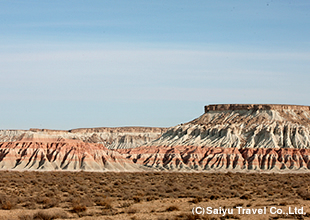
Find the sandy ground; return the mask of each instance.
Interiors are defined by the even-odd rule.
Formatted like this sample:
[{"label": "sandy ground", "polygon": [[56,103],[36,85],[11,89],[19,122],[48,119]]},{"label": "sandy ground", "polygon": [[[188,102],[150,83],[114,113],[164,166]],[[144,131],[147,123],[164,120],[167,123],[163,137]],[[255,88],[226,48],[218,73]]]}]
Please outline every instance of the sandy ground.
[{"label": "sandy ground", "polygon": [[[70,208],[54,208],[41,210],[39,209],[32,210],[22,209],[0,210],[0,219],[12,220],[19,219],[33,219],[35,214],[40,212],[47,215],[54,216],[58,214],[58,219],[79,219],[83,220],[102,219],[142,219],[158,220],[165,219],[263,219],[310,219],[310,201],[306,201],[298,199],[290,201],[283,201],[283,199],[253,199],[249,200],[237,199],[222,199],[211,201],[202,201],[195,204],[193,203],[193,199],[183,198],[185,199],[161,199],[149,202],[146,201],[132,204],[128,207],[123,207],[125,202],[119,201],[112,202],[112,208],[108,209],[98,206],[89,208],[85,211],[74,214]],[[221,208],[221,210],[227,209],[232,210],[233,214],[224,214],[222,210],[220,214],[207,214],[193,215],[191,210],[196,209],[200,214],[209,207],[211,207],[213,212],[215,212]],[[290,210],[295,213],[295,207],[301,211],[302,206],[304,213],[300,215],[296,214],[286,215]],[[260,208],[263,212],[266,208],[266,214],[258,214]],[[283,211],[283,215],[277,214],[276,211],[280,212],[279,210]],[[242,208],[239,215],[237,206]],[[250,214],[248,213],[257,210],[255,214]],[[275,212],[274,214],[270,212]]]}]

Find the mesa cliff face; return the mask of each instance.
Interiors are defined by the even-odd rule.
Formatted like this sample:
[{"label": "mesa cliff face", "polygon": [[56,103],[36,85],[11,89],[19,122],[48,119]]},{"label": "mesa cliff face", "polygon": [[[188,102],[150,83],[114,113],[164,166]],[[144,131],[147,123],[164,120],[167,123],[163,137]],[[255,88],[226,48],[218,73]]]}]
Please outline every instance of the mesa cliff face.
[{"label": "mesa cliff face", "polygon": [[4,142],[0,143],[0,169],[9,170],[63,170],[72,171],[77,170],[100,171],[139,171],[146,170],[146,168],[131,162],[115,151],[110,150],[106,148],[101,144],[86,143],[79,141],[69,140],[41,139],[23,139],[22,141],[8,142]]},{"label": "mesa cliff face", "polygon": [[277,149],[282,148],[305,149],[310,149],[310,113],[309,106],[277,105],[213,105],[205,107],[205,114],[194,120],[185,124],[179,125],[171,128],[157,140],[146,144],[149,146],[202,146],[211,147],[234,148],[240,149],[243,148],[273,148]]},{"label": "mesa cliff face", "polygon": [[155,170],[190,171],[228,171],[247,172],[251,171],[268,172],[308,172],[310,168],[310,107],[293,105],[226,104],[205,106],[205,113],[192,121],[169,128],[149,128],[137,127],[77,129],[66,131],[60,131],[41,129],[32,129],[28,131],[12,131],[6,130],[0,131],[0,169],[35,170],[83,170],[106,171],[132,171]]},{"label": "mesa cliff face", "polygon": [[103,127],[101,128],[87,128],[75,129],[67,131],[63,130],[36,129],[24,130],[0,130],[0,169],[9,170],[65,170],[72,171],[76,170],[103,171],[138,171],[147,170],[149,168],[137,165],[117,152],[109,149],[134,148],[157,138],[166,131],[166,128],[140,127],[117,127],[115,128]]},{"label": "mesa cliff face", "polygon": [[310,155],[310,106],[282,105],[226,104],[228,105],[213,105],[205,106],[205,112],[202,116],[187,123],[172,127],[158,139],[153,141],[142,147],[125,150],[118,150],[123,154],[127,154],[127,158],[132,158],[132,160],[149,167],[155,167],[160,169],[175,170],[215,170],[248,171],[252,170],[281,172],[282,171],[307,171],[310,167],[309,157]]},{"label": "mesa cliff face", "polygon": [[267,149],[263,148],[257,149],[245,148],[247,149],[227,148],[201,147],[197,146],[175,146],[171,147],[163,146],[155,146],[151,147],[141,147],[133,149],[123,149],[118,151],[127,158],[138,164],[151,168],[162,170],[193,171],[233,171],[237,172],[260,171],[286,172],[297,171],[307,171],[310,167],[310,149],[305,149],[301,150],[295,149]]}]

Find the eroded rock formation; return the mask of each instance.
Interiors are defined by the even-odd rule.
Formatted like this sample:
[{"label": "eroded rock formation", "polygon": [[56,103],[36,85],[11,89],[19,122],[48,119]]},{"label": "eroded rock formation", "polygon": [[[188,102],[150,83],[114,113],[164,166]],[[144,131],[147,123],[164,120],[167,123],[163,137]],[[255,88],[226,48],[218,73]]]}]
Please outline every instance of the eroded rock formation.
[{"label": "eroded rock formation", "polygon": [[261,148],[257,149],[247,148],[242,149],[232,148],[205,147],[193,146],[176,146],[172,147],[156,146],[151,147],[141,147],[133,149],[125,149],[119,150],[120,153],[133,161],[134,163],[158,170],[198,171],[234,171],[239,172],[246,171],[265,171],[282,172],[299,171],[306,172],[310,167],[310,149],[305,149],[301,150],[295,149],[269,149]]},{"label": "eroded rock formation", "polygon": [[109,149],[113,149],[132,148],[140,146],[158,138],[163,133],[167,130],[167,128],[147,127],[117,127],[113,128],[107,127],[102,127],[100,128],[84,128],[68,130],[69,131],[63,130],[37,129],[23,130],[0,130],[0,141],[2,142],[19,141],[25,138],[37,138],[41,139],[48,138],[59,139],[78,140],[82,141],[86,143],[98,143],[102,144]]},{"label": "eroded rock formation", "polygon": [[238,105],[211,105],[205,107],[205,114],[194,120],[185,124],[178,125],[169,129],[158,140],[148,143],[148,146],[202,146],[211,147],[234,148],[283,148],[310,149],[310,113],[309,106],[277,105]]},{"label": "eroded rock formation", "polygon": [[282,105],[238,104],[210,105],[205,107],[205,114],[187,123],[168,128],[145,128],[141,127],[109,128],[76,129],[68,131],[59,131],[43,129],[32,129],[28,131],[14,131],[6,130],[0,131],[0,169],[35,170],[80,170],[113,171],[169,170],[176,171],[227,171],[248,172],[252,171],[259,172],[308,172],[310,168],[310,106]]},{"label": "eroded rock formation", "polygon": [[79,141],[61,139],[63,140],[47,139],[24,139],[20,141],[10,142],[4,142],[0,143],[0,169],[9,170],[63,170],[72,171],[77,170],[100,171],[140,171],[148,169],[135,163],[134,163],[115,151],[105,148],[102,144],[86,143]]}]

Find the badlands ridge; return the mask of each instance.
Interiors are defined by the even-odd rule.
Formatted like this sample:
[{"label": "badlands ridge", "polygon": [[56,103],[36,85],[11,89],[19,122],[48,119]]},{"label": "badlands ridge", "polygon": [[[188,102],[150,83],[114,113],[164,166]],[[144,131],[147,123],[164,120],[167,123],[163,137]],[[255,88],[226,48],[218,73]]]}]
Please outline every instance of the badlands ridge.
[{"label": "badlands ridge", "polygon": [[310,168],[310,106],[286,105],[232,104],[205,106],[205,113],[199,117],[187,123],[168,128],[136,127],[101,128],[74,129],[69,131],[40,129],[20,130],[0,130],[0,169],[11,170],[67,170],[71,171],[78,170],[101,171],[154,171],[162,170],[185,171],[194,171],[279,172],[307,172]]}]

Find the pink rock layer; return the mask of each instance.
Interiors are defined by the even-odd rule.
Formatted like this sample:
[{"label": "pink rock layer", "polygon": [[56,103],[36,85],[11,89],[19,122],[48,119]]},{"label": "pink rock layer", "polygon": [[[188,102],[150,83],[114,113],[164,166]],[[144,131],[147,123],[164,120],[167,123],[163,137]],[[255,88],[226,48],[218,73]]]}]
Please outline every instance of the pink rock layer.
[{"label": "pink rock layer", "polygon": [[78,170],[101,171],[120,171],[143,170],[143,167],[136,165],[117,152],[108,149],[101,144],[87,143],[80,141],[69,140],[51,141],[47,139],[39,141],[41,140],[25,141],[27,140],[12,142],[4,142],[0,143],[0,169],[11,170],[66,170],[71,171]]},{"label": "pink rock layer", "polygon": [[266,149],[262,148],[256,149],[250,148],[246,149],[228,148],[201,147],[191,146],[181,146],[173,147],[155,146],[153,147],[141,147],[133,149],[129,149],[117,150],[123,155],[127,155],[126,158],[131,159],[134,163],[153,168],[164,170],[178,170],[185,171],[196,170],[200,171],[207,170],[222,170],[249,171],[253,170],[262,171],[287,171],[300,170],[305,171],[310,169],[310,149]]}]

